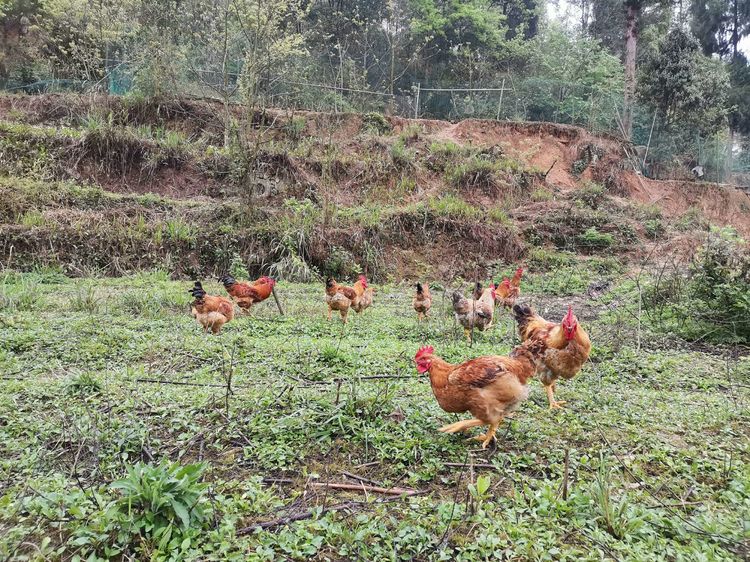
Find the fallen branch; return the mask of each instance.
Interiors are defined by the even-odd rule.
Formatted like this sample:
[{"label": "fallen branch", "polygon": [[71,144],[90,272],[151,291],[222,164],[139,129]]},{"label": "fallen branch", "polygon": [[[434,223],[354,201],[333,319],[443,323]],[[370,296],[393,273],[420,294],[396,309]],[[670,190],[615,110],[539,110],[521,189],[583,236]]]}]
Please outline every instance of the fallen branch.
[{"label": "fallen branch", "polygon": [[158,379],[136,379],[136,382],[166,384],[185,386],[210,387],[222,388],[226,388],[226,385],[222,384],[201,383],[197,383],[177,381],[173,381]]},{"label": "fallen branch", "polygon": [[[490,463],[474,463],[473,466],[475,468],[487,468],[499,470],[498,467]],[[467,466],[463,463],[447,462],[442,465],[449,467],[457,467],[461,468]]]},{"label": "fallen branch", "polygon": [[[308,482],[305,487],[345,490],[359,492],[366,492],[398,496],[402,495],[411,496],[423,493],[418,490],[395,487],[391,488],[387,488],[362,484],[355,484],[328,482]],[[264,483],[289,484],[296,483],[291,479],[263,478]]]},{"label": "fallen branch", "polygon": [[370,479],[351,473],[347,471],[342,471],[343,475],[358,481],[363,482],[377,486],[379,485],[379,483]]},{"label": "fallen branch", "polygon": [[549,173],[550,173],[557,161],[557,159],[556,159],[544,175],[543,179],[546,180],[547,177]]},{"label": "fallen branch", "polygon": [[324,507],[319,511],[309,510],[292,515],[265,522],[260,523],[236,530],[238,536],[246,535],[256,531],[273,528],[286,525],[293,522],[312,518],[316,512],[322,515],[323,513],[345,509],[350,509],[362,504],[359,502],[345,502]]}]

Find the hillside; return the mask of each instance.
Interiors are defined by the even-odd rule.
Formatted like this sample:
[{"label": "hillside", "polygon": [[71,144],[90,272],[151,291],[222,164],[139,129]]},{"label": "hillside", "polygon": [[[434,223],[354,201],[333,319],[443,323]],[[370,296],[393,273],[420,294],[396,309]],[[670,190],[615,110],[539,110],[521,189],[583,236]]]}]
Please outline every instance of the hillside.
[{"label": "hillside", "polygon": [[315,273],[347,277],[363,269],[378,279],[412,277],[428,274],[443,279],[484,275],[497,266],[551,251],[565,251],[595,260],[615,254],[626,260],[664,242],[676,248],[694,249],[699,232],[711,224],[730,225],[746,237],[750,232],[750,196],[738,188],[712,184],[652,181],[635,174],[621,144],[614,138],[592,136],[581,128],[545,123],[510,123],[467,119],[458,123],[367,115],[269,111],[245,117],[242,106],[231,107],[233,127],[243,127],[230,147],[225,149],[223,106],[205,101],[134,102],[118,98],[48,95],[0,97],[0,217],[0,259],[15,266],[60,265],[73,276],[94,272],[119,275],[160,266],[184,276],[214,274],[242,260],[252,272],[271,271],[283,277],[305,281]]}]

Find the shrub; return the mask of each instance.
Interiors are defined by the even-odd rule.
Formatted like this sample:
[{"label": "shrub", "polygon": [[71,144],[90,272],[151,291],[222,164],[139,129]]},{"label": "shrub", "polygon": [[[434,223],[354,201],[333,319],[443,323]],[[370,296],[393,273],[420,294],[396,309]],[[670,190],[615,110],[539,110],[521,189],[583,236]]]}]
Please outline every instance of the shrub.
[{"label": "shrub", "polygon": [[645,221],[644,226],[645,232],[647,237],[652,240],[660,237],[664,234],[665,230],[662,221],[659,219],[652,219]]},{"label": "shrub", "polygon": [[400,137],[390,148],[390,154],[394,165],[400,168],[406,167],[412,164],[414,157],[414,152],[406,147],[405,141]]},{"label": "shrub", "polygon": [[662,276],[644,292],[644,306],[650,320],[656,328],[669,333],[675,333],[688,340],[705,339],[719,342],[746,343],[750,340],[750,324],[747,319],[750,315],[750,252],[745,241],[740,238],[730,229],[714,230],[699,250],[689,269],[690,276],[686,277],[680,269],[675,268],[671,275]]},{"label": "shrub", "polygon": [[295,143],[302,139],[306,124],[306,120],[305,117],[293,117],[284,127],[284,131],[287,137]]},{"label": "shrub", "polygon": [[573,198],[584,205],[596,210],[605,199],[605,193],[604,189],[601,185],[591,182],[587,182],[573,194]]},{"label": "shrub", "polygon": [[595,227],[589,227],[584,233],[580,234],[576,237],[576,244],[583,252],[594,252],[604,250],[614,246],[615,242],[614,238],[612,234],[599,232]]},{"label": "shrub", "polygon": [[367,132],[382,135],[389,134],[392,130],[392,126],[385,116],[376,112],[371,112],[363,115],[363,129]]},{"label": "shrub", "polygon": [[498,171],[498,165],[492,161],[476,157],[473,157],[463,162],[448,167],[445,175],[447,182],[458,188],[478,188],[487,190],[495,187],[496,183],[495,173]]},{"label": "shrub", "polygon": [[437,199],[431,199],[429,202],[429,207],[436,215],[449,218],[457,218],[466,220],[478,218],[481,214],[480,209],[471,205],[455,195],[449,194]]},{"label": "shrub", "polygon": [[705,318],[723,332],[734,335],[745,341],[750,337],[750,252],[745,241],[740,238],[730,229],[723,229],[712,232],[706,243],[699,251],[691,268],[692,277],[691,284],[693,297],[704,304]]}]

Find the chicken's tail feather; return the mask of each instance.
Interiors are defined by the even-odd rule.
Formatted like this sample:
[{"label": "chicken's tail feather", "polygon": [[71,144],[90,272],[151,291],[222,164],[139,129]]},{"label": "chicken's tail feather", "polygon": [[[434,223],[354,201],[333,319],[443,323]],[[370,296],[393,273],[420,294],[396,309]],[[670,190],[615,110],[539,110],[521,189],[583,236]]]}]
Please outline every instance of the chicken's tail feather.
[{"label": "chicken's tail feather", "polygon": [[236,279],[231,276],[232,275],[226,274],[219,278],[220,282],[226,287],[236,284]]},{"label": "chicken's tail feather", "polygon": [[515,304],[512,309],[512,314],[518,325],[519,331],[522,335],[524,333],[525,329],[528,324],[536,314],[530,306],[524,303],[519,304]]},{"label": "chicken's tail feather", "polygon": [[195,286],[187,291],[197,300],[199,300],[205,297],[206,293],[202,286],[201,281],[195,281]]}]

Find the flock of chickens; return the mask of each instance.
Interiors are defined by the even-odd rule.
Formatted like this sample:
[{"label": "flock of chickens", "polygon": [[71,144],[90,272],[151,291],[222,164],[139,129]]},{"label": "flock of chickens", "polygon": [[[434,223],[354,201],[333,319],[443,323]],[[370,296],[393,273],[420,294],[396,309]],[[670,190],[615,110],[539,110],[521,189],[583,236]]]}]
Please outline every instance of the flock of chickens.
[{"label": "flock of chickens", "polygon": [[[529,305],[515,303],[519,296],[523,268],[518,268],[513,277],[484,288],[478,282],[470,299],[456,291],[451,296],[456,320],[463,326],[467,338],[472,339],[474,329],[484,331],[492,326],[497,306],[509,309],[518,326],[521,342],[506,356],[484,356],[458,364],[450,364],[436,355],[433,346],[420,347],[414,359],[419,374],[429,373],[432,390],[441,408],[448,413],[470,412],[474,418],[453,423],[440,428],[441,432],[454,433],[481,426],[489,427],[485,433],[473,438],[481,441],[484,449],[494,439],[497,428],[504,418],[510,416],[529,395],[528,380],[537,374],[545,389],[551,409],[561,408],[564,402],[554,400],[555,383],[559,378],[570,379],[578,373],[590,354],[591,344],[588,334],[579,324],[571,308],[559,323],[549,322],[534,312]],[[234,318],[234,303],[247,312],[254,304],[268,298],[274,291],[275,280],[264,276],[252,283],[239,282],[229,275],[219,278],[231,299],[207,294],[198,280],[189,292],[193,295],[192,314],[207,332],[218,333],[223,325]],[[332,278],[327,278],[325,290],[329,321],[333,311],[338,311],[345,324],[350,308],[359,314],[373,304],[375,289],[369,286],[365,276],[361,275],[351,287],[339,284]],[[427,284],[417,283],[412,305],[420,322],[428,316],[433,301]]]}]

